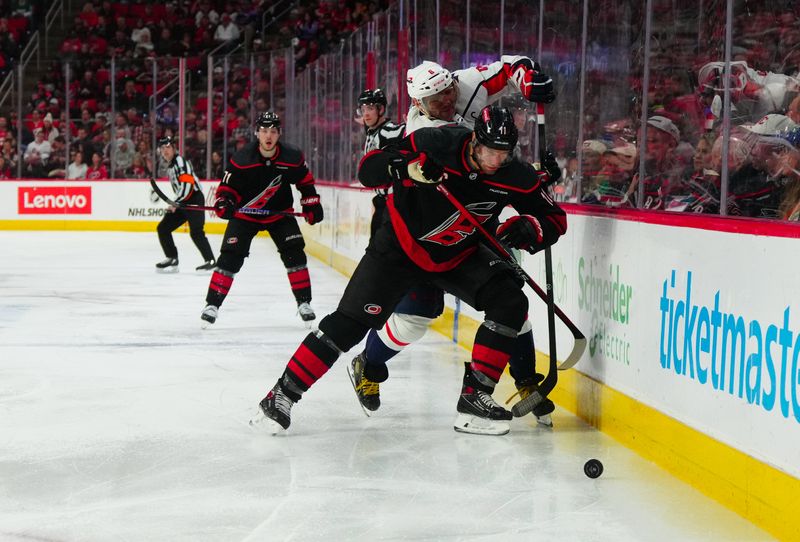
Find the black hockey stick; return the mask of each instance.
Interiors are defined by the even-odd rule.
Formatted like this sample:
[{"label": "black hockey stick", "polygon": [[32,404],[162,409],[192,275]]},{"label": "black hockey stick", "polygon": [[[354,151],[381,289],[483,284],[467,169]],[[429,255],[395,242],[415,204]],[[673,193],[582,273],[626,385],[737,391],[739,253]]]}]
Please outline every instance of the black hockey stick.
[{"label": "black hockey stick", "polygon": [[[216,211],[217,209],[212,206],[205,206],[185,204],[175,201],[168,197],[157,185],[154,179],[150,178],[150,183],[153,190],[161,199],[170,205],[178,209],[189,211]],[[289,216],[306,217],[306,213],[302,213],[283,211],[276,211],[243,207],[235,210],[238,213],[254,215],[270,215]]]},{"label": "black hockey stick", "polygon": [[[514,270],[534,291],[543,301],[547,302],[547,294],[521,267],[503,245],[481,225],[479,221],[458,201],[443,184],[438,184],[437,188],[485,238],[491,248],[499,255],[504,258]],[[565,370],[575,365],[585,350],[587,343],[585,336],[558,306],[553,304],[554,313],[571,332],[574,339],[574,346],[569,355],[558,369]]]}]

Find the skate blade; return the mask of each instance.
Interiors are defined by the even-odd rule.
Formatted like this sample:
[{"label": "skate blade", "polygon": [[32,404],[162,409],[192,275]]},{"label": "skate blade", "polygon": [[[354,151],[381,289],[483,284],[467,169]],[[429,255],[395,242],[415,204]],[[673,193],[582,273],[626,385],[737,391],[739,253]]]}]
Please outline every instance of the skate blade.
[{"label": "skate blade", "polygon": [[347,373],[351,382],[352,387],[356,396],[357,401],[363,412],[367,417],[371,417],[371,413],[361,402],[359,398],[356,390],[356,386],[354,374],[352,372],[352,365],[347,365]]},{"label": "skate blade", "polygon": [[213,326],[215,324],[206,320],[201,319],[201,329],[205,330]]},{"label": "skate blade", "polygon": [[178,267],[172,267],[170,268],[166,268],[162,269],[160,268],[156,268],[156,272],[160,274],[172,274],[180,272]]},{"label": "skate blade", "polygon": [[510,432],[510,426],[507,422],[500,420],[491,420],[459,412],[453,426],[455,431],[459,432],[472,434],[493,435],[495,436],[504,435]]},{"label": "skate blade", "polygon": [[265,415],[264,414],[259,407],[257,414],[249,421],[249,425],[254,428],[265,431],[274,436],[286,431],[281,425]]}]

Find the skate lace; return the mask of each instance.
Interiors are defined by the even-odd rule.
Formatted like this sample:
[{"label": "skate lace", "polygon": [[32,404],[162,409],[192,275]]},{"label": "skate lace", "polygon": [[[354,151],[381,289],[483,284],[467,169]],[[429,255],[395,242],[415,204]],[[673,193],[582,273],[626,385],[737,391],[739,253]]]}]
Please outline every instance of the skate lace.
[{"label": "skate lace", "polygon": [[362,377],[360,381],[356,387],[356,390],[364,395],[375,395],[379,394],[379,383],[371,381],[363,377]]},{"label": "skate lace", "polygon": [[513,394],[506,400],[505,404],[509,404],[515,397],[519,396],[520,400],[524,400],[525,399],[532,394],[534,390],[534,386],[522,386]]},{"label": "skate lace", "polygon": [[303,303],[298,306],[298,312],[302,315],[306,315],[311,314],[313,313],[313,309],[311,307],[308,303]]},{"label": "skate lace", "polygon": [[284,414],[288,414],[291,408],[293,401],[289,397],[279,391],[274,393],[273,398],[275,406],[277,410]]},{"label": "skate lace", "polygon": [[502,408],[493,398],[490,394],[482,391],[477,391],[477,397],[480,403],[481,403],[490,410],[494,408]]}]

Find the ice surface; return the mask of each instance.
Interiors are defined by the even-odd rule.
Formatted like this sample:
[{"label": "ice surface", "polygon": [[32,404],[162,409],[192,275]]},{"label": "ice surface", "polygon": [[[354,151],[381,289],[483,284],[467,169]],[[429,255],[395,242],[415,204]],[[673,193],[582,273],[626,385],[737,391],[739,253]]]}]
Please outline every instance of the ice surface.
[{"label": "ice surface", "polygon": [[[79,232],[0,232],[3,259],[0,281],[0,541],[137,541],[430,540],[698,541],[771,540],[768,535],[559,408],[554,412],[554,430],[537,426],[533,418],[512,421],[512,433],[501,437],[465,435],[451,430],[466,352],[433,333],[390,363],[391,378],[381,387],[382,408],[369,419],[362,414],[344,368],[358,348],[352,350],[294,408],[291,430],[275,438],[247,425],[258,403],[274,383],[307,331],[297,315],[285,273],[271,240],[258,238],[213,328],[202,332],[199,318],[210,276],[193,273],[202,259],[186,235],[177,235],[182,272],[172,275],[156,275],[153,265],[162,258],[155,233]],[[312,258],[313,306],[320,318],[335,308],[346,279]],[[605,464],[604,476],[593,481],[582,474],[583,463],[594,456]],[[511,384],[503,383],[496,396],[504,400]],[[220,236],[211,236],[212,246],[219,247]]]}]

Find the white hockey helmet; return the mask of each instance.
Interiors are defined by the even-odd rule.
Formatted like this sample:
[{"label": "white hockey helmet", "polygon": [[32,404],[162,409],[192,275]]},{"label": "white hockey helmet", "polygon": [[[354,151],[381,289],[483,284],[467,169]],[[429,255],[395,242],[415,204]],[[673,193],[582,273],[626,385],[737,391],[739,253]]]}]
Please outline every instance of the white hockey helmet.
[{"label": "white hockey helmet", "polygon": [[453,82],[453,78],[451,72],[437,63],[429,61],[424,61],[419,65],[407,71],[407,90],[410,97],[416,99],[420,99],[438,94],[449,87]]}]

